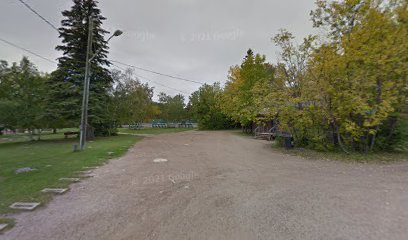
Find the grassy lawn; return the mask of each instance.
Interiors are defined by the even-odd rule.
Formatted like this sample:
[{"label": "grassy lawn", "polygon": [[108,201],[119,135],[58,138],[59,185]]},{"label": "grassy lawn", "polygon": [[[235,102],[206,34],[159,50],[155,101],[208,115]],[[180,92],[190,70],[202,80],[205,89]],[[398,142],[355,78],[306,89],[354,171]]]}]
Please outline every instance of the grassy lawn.
[{"label": "grassy lawn", "polygon": [[155,135],[159,134],[172,133],[176,133],[181,132],[195,130],[192,128],[146,128],[138,130],[136,130],[125,128],[119,128],[119,133],[136,134],[153,134]]},{"label": "grassy lawn", "polygon": [[[69,183],[60,182],[58,178],[67,177],[76,177],[76,171],[83,170],[83,167],[91,167],[101,165],[109,159],[117,157],[124,154],[134,143],[142,139],[141,137],[126,135],[104,138],[98,138],[93,141],[88,142],[86,151],[73,153],[73,145],[77,143],[79,139],[63,139],[62,131],[58,134],[48,134],[43,136],[42,141],[35,141],[31,142],[27,141],[25,136],[13,136],[11,141],[9,136],[2,136],[2,140],[8,137],[7,141],[0,141],[0,214],[15,212],[8,207],[13,203],[18,201],[39,202],[44,204],[52,198],[52,195],[39,192],[46,187],[68,187]],[[29,167],[38,170],[26,173],[16,174],[15,169]]]},{"label": "grassy lawn", "polygon": [[[18,133],[16,134],[12,134],[0,135],[0,145],[1,143],[10,142],[25,142],[30,140],[29,136],[26,134],[22,133]],[[72,128],[66,128],[64,129],[59,129],[57,134],[54,134],[50,131],[45,131],[41,134],[40,138],[41,140],[45,140],[60,139],[64,137],[62,133],[70,131],[73,132],[78,132],[79,130],[80,129]],[[37,135],[33,135],[33,139],[37,140]]]}]

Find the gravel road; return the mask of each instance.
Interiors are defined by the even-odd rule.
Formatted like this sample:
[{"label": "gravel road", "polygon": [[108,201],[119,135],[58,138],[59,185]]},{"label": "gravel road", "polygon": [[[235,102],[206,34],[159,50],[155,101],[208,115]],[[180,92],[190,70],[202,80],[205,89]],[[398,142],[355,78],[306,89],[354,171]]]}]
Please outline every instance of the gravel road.
[{"label": "gravel road", "polygon": [[[142,239],[297,239],[301,240],[316,239],[328,240],[359,239],[408,240],[408,162],[388,164],[363,164],[316,160],[308,160],[279,153],[273,150],[268,142],[241,136],[233,132],[207,132],[192,131],[180,133],[148,137],[136,145],[125,156],[93,171],[97,176],[71,186],[71,191],[56,198],[46,206],[35,211],[14,215],[18,222],[14,229],[0,236],[0,239],[31,240],[67,240]],[[169,161],[152,162],[160,157]]]}]

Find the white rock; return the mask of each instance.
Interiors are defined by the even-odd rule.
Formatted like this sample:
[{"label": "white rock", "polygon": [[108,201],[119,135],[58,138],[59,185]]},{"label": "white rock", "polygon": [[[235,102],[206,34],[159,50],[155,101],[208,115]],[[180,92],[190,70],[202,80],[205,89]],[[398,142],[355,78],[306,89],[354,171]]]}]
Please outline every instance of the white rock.
[{"label": "white rock", "polygon": [[61,178],[58,180],[63,181],[74,182],[78,182],[82,179],[78,178]]},{"label": "white rock", "polygon": [[163,158],[156,158],[158,159],[154,159],[153,162],[156,163],[168,162],[168,160]]},{"label": "white rock", "polygon": [[65,193],[68,189],[58,188],[46,188],[44,189],[40,192],[47,193],[52,193],[61,194]]}]

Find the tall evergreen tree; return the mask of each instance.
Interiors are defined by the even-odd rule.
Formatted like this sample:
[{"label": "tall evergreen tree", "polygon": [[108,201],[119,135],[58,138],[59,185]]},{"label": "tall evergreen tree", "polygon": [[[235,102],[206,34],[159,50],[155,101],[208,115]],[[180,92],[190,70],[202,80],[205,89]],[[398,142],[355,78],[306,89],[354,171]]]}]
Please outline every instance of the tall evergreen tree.
[{"label": "tall evergreen tree", "polygon": [[50,101],[49,116],[56,127],[61,126],[79,126],[81,112],[81,108],[87,49],[89,22],[89,17],[93,16],[94,22],[92,46],[93,52],[97,53],[91,63],[90,91],[89,108],[89,116],[88,123],[95,128],[96,134],[100,134],[97,127],[107,123],[107,112],[106,107],[109,100],[109,90],[111,89],[113,82],[110,72],[107,68],[111,63],[107,60],[108,48],[107,42],[103,37],[110,32],[102,29],[102,22],[107,19],[102,16],[96,0],[73,0],[73,5],[70,10],[62,11],[64,18],[61,23],[63,27],[59,28],[62,44],[57,46],[56,49],[63,52],[63,56],[58,59],[59,63],[58,68],[52,75],[51,85],[49,93]]}]

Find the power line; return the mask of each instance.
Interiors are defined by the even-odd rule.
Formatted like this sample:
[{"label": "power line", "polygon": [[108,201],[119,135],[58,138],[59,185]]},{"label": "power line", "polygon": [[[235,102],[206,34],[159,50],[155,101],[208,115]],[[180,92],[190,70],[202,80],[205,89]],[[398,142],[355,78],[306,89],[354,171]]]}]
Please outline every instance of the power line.
[{"label": "power line", "polygon": [[[115,62],[119,64],[137,69],[155,74],[175,79],[184,81],[198,84],[203,85],[204,83],[188,79],[175,76],[168,74],[163,73],[147,69],[135,66],[117,61],[111,60],[111,62]],[[55,30],[59,33],[60,33],[59,29],[53,24],[40,14],[28,4],[25,1],[21,0],[17,0],[20,2],[27,8],[31,11],[46,23]],[[17,47],[21,49],[44,59],[46,59],[34,53],[26,49],[24,49],[10,43],[11,42],[5,42],[15,47]],[[157,83],[155,83],[159,85],[161,84]]]},{"label": "power line", "polygon": [[113,60],[110,61],[113,62],[126,66],[137,69],[148,72],[163,76],[167,77],[184,81],[189,82],[195,83],[198,84],[203,85],[204,83],[188,79],[174,76],[168,74],[162,73],[155,71],[143,68],[128,64]]},{"label": "power line", "polygon": [[112,65],[119,69],[123,71],[126,71],[126,69],[115,64],[111,63],[111,65]]},{"label": "power line", "polygon": [[[28,53],[44,60],[54,64],[58,64],[59,63],[50,59],[40,55],[26,48],[20,46],[16,44],[2,38],[0,38],[0,41],[18,49],[19,49]],[[147,78],[143,76],[137,74],[133,74],[136,76],[163,87],[182,93],[189,95],[191,94],[186,92],[185,92],[181,90],[171,87],[165,85]],[[125,69],[115,64],[111,64],[114,66],[120,69],[125,71]],[[138,69],[140,68],[131,65],[123,64],[121,64],[133,68]],[[118,61],[114,61],[110,60],[113,62],[117,62]]]},{"label": "power line", "polygon": [[54,64],[56,63],[57,65],[57,62],[50,59],[42,56],[30,50],[20,46],[16,45],[16,44],[1,38],[0,37],[0,41],[16,48],[26,52],[37,57],[47,61]]},{"label": "power line", "polygon": [[[190,93],[185,92],[181,90],[167,86],[165,85],[152,80],[140,75],[134,73],[132,73],[136,76],[140,78],[153,83],[166,88],[176,91],[180,93],[184,93],[185,94],[190,95]],[[113,64],[112,65],[124,71],[125,71],[127,70],[117,65]]]},{"label": "power line", "polygon": [[21,3],[32,12],[40,18],[55,30],[59,33],[60,32],[58,28],[53,24],[45,18],[34,9],[28,4],[22,0],[17,0]]},{"label": "power line", "polygon": [[[16,44],[2,38],[0,38],[0,41],[16,48],[26,52],[37,57],[54,64],[58,64],[59,63],[48,58],[42,56],[26,48],[20,46]],[[136,76],[140,78],[144,79],[148,81],[156,84],[163,87],[182,93],[189,95],[191,94],[181,90],[171,87],[165,85],[147,78],[143,76],[137,74],[133,74]],[[111,64],[114,66],[122,70],[126,70],[125,69],[115,64]],[[127,65],[127,66],[138,69],[139,68],[129,65]],[[113,62],[117,62],[118,61],[114,61],[110,60]]]},{"label": "power line", "polygon": [[[115,62],[119,64],[137,69],[155,74],[171,78],[188,82],[190,82],[198,84],[203,85],[204,83],[188,79],[175,76],[168,74],[162,73],[155,71],[139,67],[124,63],[117,61],[110,60],[112,61],[110,62]],[[21,0],[17,0],[20,2],[31,11],[45,22],[51,27],[59,33],[60,32],[59,29],[44,17],[40,14],[28,4],[25,1]]]},{"label": "power line", "polygon": [[137,74],[133,74],[138,77],[154,83],[160,86],[176,91],[180,93],[184,93],[185,94],[190,95],[190,93],[185,92],[175,88],[170,87],[165,85],[152,80],[145,77],[141,76]]},{"label": "power line", "polygon": [[[136,76],[140,78],[156,84],[163,87],[176,91],[182,93],[189,95],[191,94],[186,92],[185,92],[181,90],[171,87],[165,85],[160,83],[147,78],[143,76],[139,75],[135,73],[132,73]],[[124,71],[125,71],[127,70],[114,64],[111,64],[114,66]]]}]

